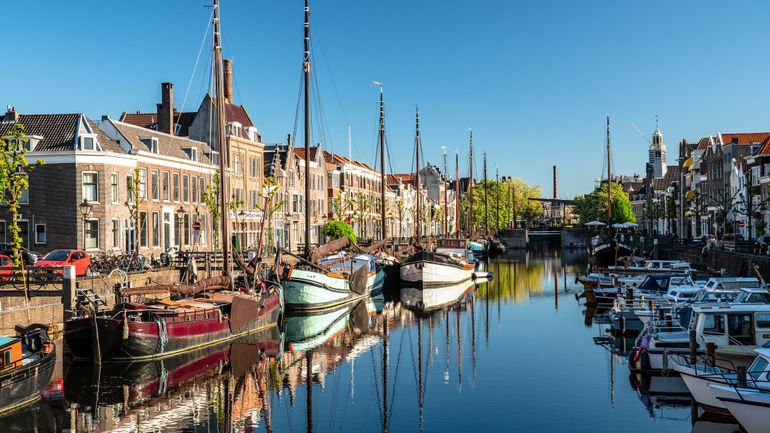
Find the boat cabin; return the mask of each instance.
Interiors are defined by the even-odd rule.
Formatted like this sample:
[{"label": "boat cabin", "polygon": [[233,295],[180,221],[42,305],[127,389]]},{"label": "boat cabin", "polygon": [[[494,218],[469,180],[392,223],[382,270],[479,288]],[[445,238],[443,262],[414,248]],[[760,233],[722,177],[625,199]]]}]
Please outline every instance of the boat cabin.
[{"label": "boat cabin", "polygon": [[0,337],[0,371],[12,369],[18,366],[22,359],[23,355],[21,339],[17,337]]},{"label": "boat cabin", "polygon": [[770,304],[770,293],[767,289],[763,288],[745,288],[741,289],[738,295],[734,301],[735,303],[752,304]]},{"label": "boat cabin", "polygon": [[749,277],[714,277],[707,280],[704,286],[705,289],[730,289],[753,288],[760,288],[760,282],[757,278]]},{"label": "boat cabin", "polygon": [[669,270],[680,271],[688,271],[691,269],[689,263],[684,261],[674,260],[644,260],[640,263],[642,267],[648,270],[656,270],[665,271]]},{"label": "boat cabin", "polygon": [[764,304],[715,304],[694,306],[692,317],[690,321],[690,328],[695,330],[700,340],[706,343],[713,342],[721,349],[727,346],[761,346],[770,342],[770,305]]}]

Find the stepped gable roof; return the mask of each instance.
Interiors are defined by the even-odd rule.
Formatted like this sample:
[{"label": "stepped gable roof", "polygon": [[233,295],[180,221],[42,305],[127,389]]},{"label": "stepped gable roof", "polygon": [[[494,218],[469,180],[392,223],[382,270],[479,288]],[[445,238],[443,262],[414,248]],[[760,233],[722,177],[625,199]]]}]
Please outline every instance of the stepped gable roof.
[{"label": "stepped gable roof", "polygon": [[[135,113],[130,113],[122,112],[119,121],[130,124],[154,130],[157,130],[157,113],[143,113],[138,111]],[[182,136],[189,136],[189,127],[194,120],[197,113],[195,112],[181,112],[174,111],[174,123],[179,125],[179,132],[175,135]]]},{"label": "stepped gable roof", "polygon": [[156,138],[158,141],[158,153],[164,155],[184,159],[189,159],[189,156],[181,149],[186,148],[194,148],[198,149],[198,162],[211,164],[208,154],[213,151],[206,143],[163,133],[138,126],[110,119],[109,120],[120,134],[127,139],[132,149],[147,151],[151,151],[141,140],[143,138]]},{"label": "stepped gable roof", "polygon": [[264,164],[264,174],[266,177],[275,175],[275,169],[285,169],[289,146],[290,145],[283,143],[275,144],[266,145],[263,152]]},{"label": "stepped gable roof", "polygon": [[9,119],[6,122],[6,115],[0,116],[0,134],[5,135],[17,123],[24,125],[26,135],[35,135],[43,137],[41,141],[36,144],[35,151],[71,151],[75,149],[75,139],[81,115],[81,113],[70,113],[68,114],[19,114],[18,122],[14,122]]}]

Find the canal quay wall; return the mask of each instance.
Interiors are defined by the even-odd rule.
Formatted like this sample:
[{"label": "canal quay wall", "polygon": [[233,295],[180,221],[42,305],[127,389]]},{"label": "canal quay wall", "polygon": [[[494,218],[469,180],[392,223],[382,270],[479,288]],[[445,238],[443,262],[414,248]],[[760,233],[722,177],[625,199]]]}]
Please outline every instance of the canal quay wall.
[{"label": "canal quay wall", "polygon": [[156,284],[171,284],[179,282],[181,272],[177,269],[164,269],[129,273],[114,272],[109,276],[96,276],[88,278],[83,277],[73,280],[63,277],[60,282],[42,287],[30,286],[28,301],[25,297],[23,289],[4,287],[0,292],[0,335],[13,335],[17,326],[24,326],[28,324],[42,324],[50,326],[55,330],[60,330],[65,319],[65,312],[71,311],[75,303],[76,289],[86,290],[95,294],[105,301],[108,309],[113,307],[118,300],[117,291],[122,287],[137,287]]},{"label": "canal quay wall", "polygon": [[702,246],[690,246],[661,250],[661,254],[665,259],[683,260],[715,272],[720,272],[723,270],[726,275],[735,276],[754,276],[753,268],[755,264],[765,281],[770,281],[770,256],[742,253],[714,248],[706,249]]},{"label": "canal quay wall", "polygon": [[559,243],[562,249],[584,249],[588,247],[592,236],[594,232],[588,230],[572,229],[549,230],[547,231],[520,229],[508,229],[500,232],[498,236],[501,242],[509,249],[525,249],[529,247],[530,243],[536,240],[553,240]]}]

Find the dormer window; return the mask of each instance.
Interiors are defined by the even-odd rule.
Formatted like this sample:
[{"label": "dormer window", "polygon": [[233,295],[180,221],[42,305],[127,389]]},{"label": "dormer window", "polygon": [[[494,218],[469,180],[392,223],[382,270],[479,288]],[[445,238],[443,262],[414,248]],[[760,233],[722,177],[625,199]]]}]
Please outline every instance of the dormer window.
[{"label": "dormer window", "polygon": [[22,144],[22,146],[25,150],[30,151],[34,151],[38,143],[42,140],[42,136],[31,135],[27,135],[25,140]]},{"label": "dormer window", "polygon": [[148,138],[140,138],[140,141],[147,147],[150,152],[155,154],[159,154],[158,138],[154,137],[150,137]]},{"label": "dormer window", "polygon": [[213,165],[218,165],[219,163],[219,152],[215,151],[211,151],[210,153],[207,153],[208,158]]},{"label": "dormer window", "polygon": [[238,122],[232,122],[228,124],[228,133],[229,135],[241,137],[242,135],[242,125]]},{"label": "dormer window", "polygon": [[91,134],[82,134],[80,137],[80,150],[87,151],[94,151],[98,150],[97,145],[97,141],[95,135]]},{"label": "dormer window", "polygon": [[187,155],[190,159],[192,161],[198,161],[198,148],[189,147],[188,148],[184,148],[182,149]]}]

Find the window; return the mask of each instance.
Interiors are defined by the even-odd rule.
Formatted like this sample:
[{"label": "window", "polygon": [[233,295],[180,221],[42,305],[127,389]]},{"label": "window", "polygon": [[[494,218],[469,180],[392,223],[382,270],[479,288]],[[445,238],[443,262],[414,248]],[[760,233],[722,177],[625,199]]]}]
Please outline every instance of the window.
[{"label": "window", "polygon": [[174,216],[174,234],[175,234],[174,238],[174,242],[177,247],[181,247],[181,239],[182,241],[181,232],[182,221],[180,217],[180,216],[175,213]]},{"label": "window", "polygon": [[755,316],[756,323],[756,327],[761,328],[770,328],[770,313],[756,313]]},{"label": "window", "polygon": [[159,153],[158,140],[157,138],[153,137],[149,138],[140,138],[140,140],[148,149],[151,153],[157,154]]},{"label": "window", "polygon": [[192,192],[191,196],[191,200],[193,203],[197,203],[198,199],[198,180],[197,176],[192,176],[191,180]]},{"label": "window", "polygon": [[157,248],[160,244],[160,231],[159,212],[152,212],[152,246]]},{"label": "window", "polygon": [[112,247],[115,248],[119,248],[119,230],[120,226],[119,221],[118,219],[115,219],[111,220],[111,227]]},{"label": "window", "polygon": [[257,172],[257,158],[252,157],[250,160],[250,176],[255,179],[258,177]]},{"label": "window", "polygon": [[207,216],[208,215],[205,214],[201,215],[201,222],[200,241],[201,245],[206,245],[207,243],[206,239],[207,227]]},{"label": "window", "polygon": [[143,168],[139,170],[139,195],[142,199],[146,199],[147,197],[147,170]]},{"label": "window", "polygon": [[200,196],[199,200],[200,204],[205,202],[204,198],[205,190],[206,192],[205,185],[205,177],[201,176],[199,180],[199,190]]},{"label": "window", "polygon": [[46,225],[44,224],[36,224],[35,227],[35,243],[39,245],[45,244],[47,243],[46,232]]},{"label": "window", "polygon": [[159,201],[159,174],[158,170],[152,170],[151,175],[151,189],[152,199],[157,201],[158,199]]},{"label": "window", "polygon": [[118,173],[111,173],[111,182],[110,186],[111,192],[111,203],[119,203],[119,177]]},{"label": "window", "polygon": [[189,247],[190,243],[190,231],[191,227],[190,220],[190,215],[186,213],[185,213],[183,217],[183,227],[184,245]]},{"label": "window", "polygon": [[169,172],[165,171],[163,173],[162,188],[163,200],[168,202],[169,198],[170,178],[170,176]]},{"label": "window", "polygon": [[140,212],[139,217],[139,232],[140,236],[139,241],[141,247],[147,247],[148,243],[148,230],[147,223],[148,221],[147,216],[147,212]]},{"label": "window", "polygon": [[250,208],[252,209],[256,209],[257,207],[257,192],[255,191],[251,191],[250,193],[251,197]]},{"label": "window", "polygon": [[179,184],[179,176],[181,176],[177,173],[173,173],[173,201],[178,202],[180,197]]},{"label": "window", "polygon": [[134,184],[134,178],[132,174],[128,174],[126,177],[126,194],[127,200],[129,203],[133,203],[134,199],[134,190],[133,192]]},{"label": "window", "polygon": [[747,370],[749,375],[755,380],[760,380],[762,375],[766,370],[768,365],[768,361],[761,357],[757,356],[754,361]]},{"label": "window", "polygon": [[241,167],[241,154],[237,152],[234,156],[234,173],[236,176],[240,176],[242,168]]},{"label": "window", "polygon": [[29,202],[29,188],[23,188],[20,194],[19,201],[20,204],[28,204]]},{"label": "window", "polygon": [[703,332],[705,334],[719,335],[723,335],[725,330],[724,321],[724,317],[721,315],[712,315],[710,314],[705,317]]},{"label": "window", "polygon": [[81,138],[81,149],[84,150],[92,150],[90,151],[96,150],[95,147],[95,141],[94,137],[90,137],[84,136],[82,137]]},{"label": "window", "polygon": [[292,194],[292,213],[296,213],[300,212],[300,199],[299,201],[300,196],[296,194]]},{"label": "window", "polygon": [[98,202],[98,173],[94,172],[84,172],[82,175],[82,191],[83,199],[92,202]]},{"label": "window", "polygon": [[189,175],[183,175],[182,179],[182,183],[183,189],[182,188],[183,196],[183,202],[187,203],[188,201],[189,203],[190,184],[189,186],[190,180]]},{"label": "window", "polygon": [[85,230],[85,249],[97,249],[99,242],[99,219],[90,219],[85,222],[84,226]]}]

